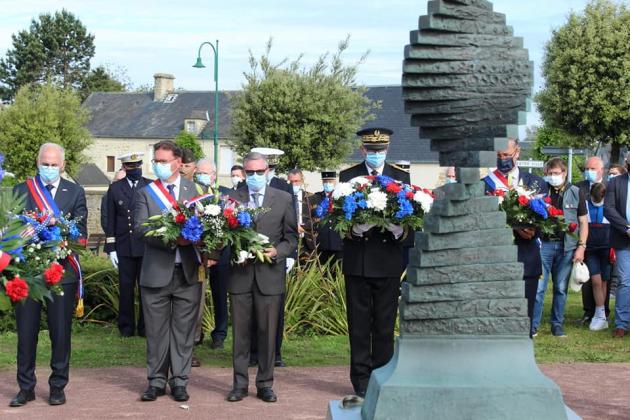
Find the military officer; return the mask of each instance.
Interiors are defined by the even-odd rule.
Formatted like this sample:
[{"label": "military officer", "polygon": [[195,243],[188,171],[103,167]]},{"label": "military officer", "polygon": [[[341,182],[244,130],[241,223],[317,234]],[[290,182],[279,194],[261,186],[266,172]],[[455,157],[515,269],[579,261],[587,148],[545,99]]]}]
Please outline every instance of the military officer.
[{"label": "military officer", "polygon": [[[354,224],[344,242],[344,254],[342,268],[345,279],[351,359],[350,377],[356,395],[364,398],[372,370],[384,365],[392,358],[394,347],[394,329],[398,303],[400,279],[403,269],[404,241],[407,234],[401,226],[390,224],[384,232],[372,225]],[[370,128],[362,130],[357,133],[362,139],[361,153],[366,157],[364,161],[340,173],[340,182],[346,182],[358,176],[376,175],[384,175],[409,184],[409,173],[395,167],[385,162],[387,151],[393,131],[385,128]]]},{"label": "military officer", "polygon": [[135,323],[134,292],[139,278],[144,251],[144,243],[136,238],[133,234],[133,228],[134,224],[133,215],[135,193],[140,189],[152,181],[142,176],[142,158],[145,153],[137,152],[123,155],[118,158],[121,162],[126,176],[122,179],[111,184],[107,193],[107,219],[105,252],[107,252],[113,265],[119,270],[119,307],[118,326],[121,336],[127,337],[132,336],[136,333],[142,337],[145,333],[142,310],[140,306],[138,324]]},{"label": "military officer", "polygon": [[[332,227],[330,222],[326,224],[321,223],[321,221],[317,221],[316,226],[316,240],[318,257],[322,265],[332,259],[331,264],[341,261],[343,257],[343,241],[338,233]],[[326,196],[332,201],[332,193],[335,187],[337,180],[337,175],[336,171],[321,171],[323,190],[314,194],[312,198],[313,212],[313,217],[316,217],[315,210]]]}]

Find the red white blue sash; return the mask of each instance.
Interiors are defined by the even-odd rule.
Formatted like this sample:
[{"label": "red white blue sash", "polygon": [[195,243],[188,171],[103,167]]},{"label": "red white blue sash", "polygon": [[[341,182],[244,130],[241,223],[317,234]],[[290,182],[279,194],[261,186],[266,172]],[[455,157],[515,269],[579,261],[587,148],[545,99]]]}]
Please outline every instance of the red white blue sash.
[{"label": "red white blue sash", "polygon": [[213,194],[209,193],[210,194],[206,194],[195,197],[190,200],[184,201],[184,205],[188,208],[192,207],[195,204],[204,200],[211,200],[214,196]]},{"label": "red white blue sash", "polygon": [[492,191],[501,190],[507,191],[512,189],[512,187],[509,183],[508,179],[498,170],[498,169],[490,173],[483,179]]},{"label": "red white blue sash", "polygon": [[161,208],[162,212],[167,212],[174,208],[174,209],[178,209],[179,207],[176,200],[167,190],[164,186],[161,180],[158,179],[147,186],[147,190],[157,204]]}]

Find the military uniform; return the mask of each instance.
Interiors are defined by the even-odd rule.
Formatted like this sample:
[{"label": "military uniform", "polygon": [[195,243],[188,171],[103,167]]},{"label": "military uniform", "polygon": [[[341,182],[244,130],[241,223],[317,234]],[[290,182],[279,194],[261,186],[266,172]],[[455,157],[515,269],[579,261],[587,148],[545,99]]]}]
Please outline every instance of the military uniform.
[{"label": "military uniform", "polygon": [[[384,365],[392,358],[394,347],[394,330],[400,286],[400,278],[404,269],[403,260],[405,234],[397,238],[388,231],[382,232],[377,228],[358,235],[352,231],[343,241],[344,254],[342,267],[346,285],[347,310],[351,355],[350,378],[356,394],[360,396],[365,395],[372,370]],[[347,182],[358,176],[374,175],[373,171],[409,184],[409,173],[383,162],[382,166],[376,169],[368,168],[367,161],[370,157],[368,153],[366,161],[340,172],[340,182]],[[387,148],[392,130],[374,128],[363,130],[357,133],[363,139],[363,147],[368,151],[379,151]]]},{"label": "military uniform", "polygon": [[[138,321],[136,326],[135,320],[134,293],[140,274],[144,252],[144,243],[136,238],[133,234],[134,218],[133,219],[134,200],[136,192],[151,182],[151,180],[143,177],[133,181],[126,177],[111,184],[107,192],[107,225],[105,231],[107,237],[104,251],[109,254],[114,252],[118,259],[119,281],[119,306],[118,327],[122,336],[131,336],[135,333],[144,337],[144,325],[142,307],[140,307]],[[125,162],[122,158],[137,159],[142,154],[132,154],[119,158]]]},{"label": "military uniform", "polygon": [[[332,192],[321,191],[311,195],[312,216],[315,220],[314,224],[316,248],[321,265],[332,259],[332,264],[343,259],[343,241],[339,234],[332,228],[332,222],[324,223],[317,219],[315,211],[326,196],[332,201]],[[323,171],[321,175],[323,183],[326,184],[326,181],[336,181],[337,175],[335,171]]]}]

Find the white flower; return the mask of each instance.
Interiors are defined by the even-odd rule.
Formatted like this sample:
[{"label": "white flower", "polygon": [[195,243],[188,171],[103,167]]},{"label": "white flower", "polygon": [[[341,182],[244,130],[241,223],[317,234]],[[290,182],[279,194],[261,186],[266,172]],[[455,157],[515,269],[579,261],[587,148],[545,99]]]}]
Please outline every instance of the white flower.
[{"label": "white flower", "polygon": [[421,206],[424,212],[427,213],[430,211],[433,201],[434,201],[432,196],[422,191],[416,191],[413,198],[415,202],[419,203]]},{"label": "white flower", "polygon": [[167,230],[167,228],[165,227],[161,227],[156,230],[155,231],[156,234],[162,234],[166,232]]},{"label": "white flower", "polygon": [[367,207],[372,208],[378,211],[382,211],[385,210],[387,203],[387,194],[379,190],[373,190],[368,194]]},{"label": "white flower", "polygon": [[353,178],[350,182],[354,184],[355,183],[357,183],[361,185],[368,184],[370,184],[370,182],[367,178],[362,176],[360,176]]},{"label": "white flower", "polygon": [[267,244],[271,242],[270,241],[269,237],[263,234],[259,233],[257,233],[257,237],[259,242],[263,244]]},{"label": "white flower", "polygon": [[354,191],[353,185],[349,183],[338,183],[335,188],[333,192],[333,198],[336,199],[347,196],[353,193]]},{"label": "white flower", "polygon": [[238,254],[238,258],[236,262],[237,264],[241,264],[245,262],[248,259],[254,258],[253,254],[250,253],[244,250],[240,250]]},{"label": "white flower", "polygon": [[210,204],[206,206],[204,210],[204,214],[210,216],[218,216],[221,212],[221,207],[215,204]]}]

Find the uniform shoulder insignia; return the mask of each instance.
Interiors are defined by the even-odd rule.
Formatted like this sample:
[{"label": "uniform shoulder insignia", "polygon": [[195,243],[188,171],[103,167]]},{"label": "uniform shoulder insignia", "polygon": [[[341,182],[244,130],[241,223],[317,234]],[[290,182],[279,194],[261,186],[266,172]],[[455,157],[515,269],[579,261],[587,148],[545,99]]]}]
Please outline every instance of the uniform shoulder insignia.
[{"label": "uniform shoulder insignia", "polygon": [[407,173],[411,172],[409,170],[401,167],[395,164],[390,164],[392,167],[400,171],[402,171]]}]

